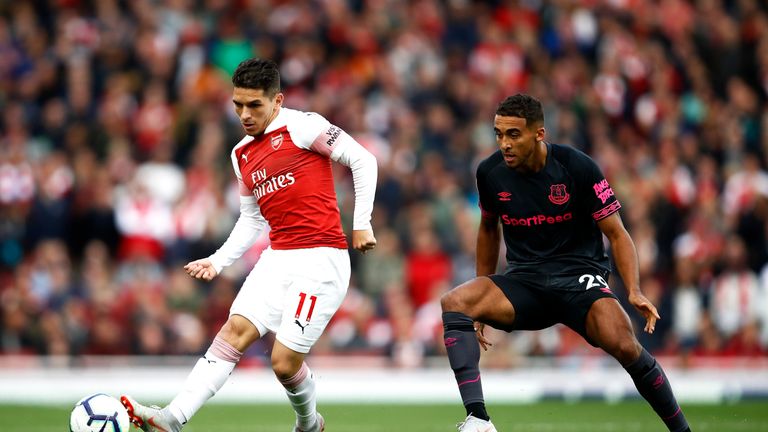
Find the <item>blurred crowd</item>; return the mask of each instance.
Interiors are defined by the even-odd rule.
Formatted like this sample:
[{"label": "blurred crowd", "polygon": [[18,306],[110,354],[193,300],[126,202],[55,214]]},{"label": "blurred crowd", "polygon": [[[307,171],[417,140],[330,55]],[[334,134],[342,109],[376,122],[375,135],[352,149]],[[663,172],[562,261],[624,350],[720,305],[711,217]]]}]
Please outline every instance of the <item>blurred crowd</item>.
[{"label": "blurred crowd", "polygon": [[[638,247],[642,289],[662,313],[655,334],[639,336],[650,352],[686,357],[763,357],[768,350],[768,8],[760,0],[413,0],[33,0],[0,2],[0,354],[95,355],[186,355],[203,353],[223,321],[242,281],[268,242],[266,238],[211,283],[196,282],[183,272],[185,262],[210,255],[225,239],[238,216],[238,197],[228,153],[243,134],[232,108],[229,76],[240,61],[253,56],[272,58],[279,64],[287,107],[318,112],[351,134],[377,156],[380,168],[373,224],[380,247],[364,256],[352,251],[353,274],[348,297],[312,353],[380,356],[397,365],[416,366],[443,351],[439,296],[474,275],[474,244],[479,215],[474,174],[477,163],[497,149],[491,124],[498,101],[516,92],[528,92],[543,101],[548,141],[575,147],[595,157],[622,203],[622,216]],[[594,352],[571,331],[560,326],[544,331],[494,335],[495,344],[485,361],[504,367],[527,355],[561,357]],[[336,166],[337,191],[346,233],[350,231],[354,195],[349,170]],[[245,359],[263,361],[268,344],[256,343]],[[621,299],[626,297],[619,277],[609,281]],[[636,324],[642,318],[627,308]]]}]

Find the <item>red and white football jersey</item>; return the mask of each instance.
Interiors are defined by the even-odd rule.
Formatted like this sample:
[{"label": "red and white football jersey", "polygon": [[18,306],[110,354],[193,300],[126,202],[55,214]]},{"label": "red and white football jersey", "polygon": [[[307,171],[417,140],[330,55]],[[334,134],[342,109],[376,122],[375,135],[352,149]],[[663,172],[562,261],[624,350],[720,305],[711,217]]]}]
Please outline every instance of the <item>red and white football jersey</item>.
[{"label": "red and white football jersey", "polygon": [[332,174],[330,154],[340,142],[343,131],[318,114],[281,107],[278,115],[261,136],[247,136],[236,145],[231,154],[234,169],[239,183],[241,196],[254,196],[261,213],[271,227],[270,240],[272,249],[292,249],[322,247],[347,248],[347,242],[342,230]]}]

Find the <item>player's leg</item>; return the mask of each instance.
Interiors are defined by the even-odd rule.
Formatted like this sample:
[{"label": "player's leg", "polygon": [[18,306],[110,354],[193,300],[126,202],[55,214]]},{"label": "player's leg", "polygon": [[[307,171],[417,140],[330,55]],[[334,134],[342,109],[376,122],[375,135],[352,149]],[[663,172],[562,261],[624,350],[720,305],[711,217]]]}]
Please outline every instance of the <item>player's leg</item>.
[{"label": "player's leg", "polygon": [[181,391],[166,408],[148,407],[140,404],[129,396],[122,396],[121,400],[128,411],[132,422],[142,429],[151,432],[178,431],[200,408],[208,400],[223,386],[241,357],[244,350],[260,337],[258,329],[247,319],[239,315],[231,315],[228,320],[222,327],[204,356],[199,359],[187,378]]},{"label": "player's leg", "polygon": [[688,424],[674,395],[668,380],[661,366],[639,343],[635,337],[629,317],[615,298],[602,298],[595,301],[590,308],[586,320],[586,334],[591,341],[619,361],[631,376],[640,394],[644,397],[666,425],[670,431],[681,432],[690,430]]},{"label": "player's leg", "polygon": [[220,389],[226,381],[239,361],[243,353],[260,335],[256,326],[243,316],[235,314],[230,316],[228,320],[221,328],[207,352],[197,363],[188,377],[182,390],[172,401],[168,406],[170,412],[184,424],[198,411],[200,407]]},{"label": "player's leg", "polygon": [[500,328],[510,328],[514,320],[515,310],[510,301],[492,279],[485,277],[479,277],[448,291],[441,299],[442,315],[444,327],[444,341],[450,365],[454,372],[464,406],[467,412],[467,420],[460,426],[460,430],[483,430],[474,425],[488,427],[489,417],[485,407],[479,370],[480,348],[473,321],[479,321]]},{"label": "player's leg", "polygon": [[274,373],[286,390],[286,394],[296,414],[295,432],[315,432],[324,430],[324,420],[317,410],[316,394],[314,376],[304,360],[306,355],[319,338],[345,297],[350,277],[350,265],[348,252],[342,249],[328,248],[314,248],[280,251],[292,282],[286,289],[282,307],[282,316],[272,353],[272,365]]},{"label": "player's leg", "polygon": [[220,330],[205,354],[196,364],[188,376],[181,391],[170,404],[161,410],[139,404],[127,395],[121,398],[132,417],[134,424],[149,432],[177,431],[199,410],[203,403],[211,397],[223,386],[247,347],[260,337],[277,326],[281,318],[281,313],[278,307],[282,290],[287,283],[275,269],[273,250],[267,249],[244,282],[230,309],[230,316]]},{"label": "player's leg", "polygon": [[276,341],[273,347],[272,356],[272,368],[277,378],[286,390],[286,394],[296,414],[296,424],[293,431],[322,431],[324,427],[324,418],[317,412],[317,408],[314,376],[308,366],[304,361],[306,354],[297,352]]}]

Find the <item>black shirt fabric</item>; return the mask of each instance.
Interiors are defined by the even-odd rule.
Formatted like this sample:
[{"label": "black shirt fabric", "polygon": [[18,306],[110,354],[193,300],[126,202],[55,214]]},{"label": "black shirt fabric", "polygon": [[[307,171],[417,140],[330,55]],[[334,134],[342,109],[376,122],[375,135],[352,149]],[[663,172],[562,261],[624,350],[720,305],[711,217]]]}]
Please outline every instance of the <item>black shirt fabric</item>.
[{"label": "black shirt fabric", "polygon": [[602,275],[610,271],[610,265],[603,243],[602,234],[596,222],[618,211],[621,206],[597,164],[587,155],[571,147],[546,143],[548,150],[544,168],[536,173],[522,174],[507,166],[500,150],[481,162],[477,171],[477,183],[482,214],[498,216],[502,225],[508,266],[506,273],[529,273],[570,275],[581,274],[587,269],[593,269]]}]

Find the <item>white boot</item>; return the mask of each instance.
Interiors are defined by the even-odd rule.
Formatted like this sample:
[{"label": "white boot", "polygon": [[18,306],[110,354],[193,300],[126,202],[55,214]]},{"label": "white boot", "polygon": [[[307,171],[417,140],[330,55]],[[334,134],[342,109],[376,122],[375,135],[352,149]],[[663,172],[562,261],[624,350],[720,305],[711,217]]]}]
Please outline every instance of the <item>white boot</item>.
[{"label": "white boot", "polygon": [[497,432],[495,427],[490,420],[483,420],[473,416],[469,415],[465,420],[457,425],[459,432]]}]

